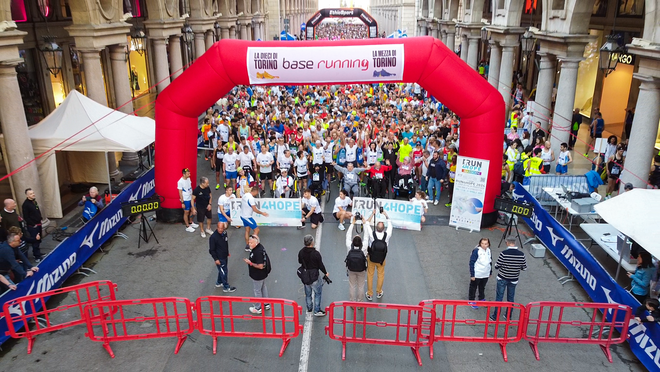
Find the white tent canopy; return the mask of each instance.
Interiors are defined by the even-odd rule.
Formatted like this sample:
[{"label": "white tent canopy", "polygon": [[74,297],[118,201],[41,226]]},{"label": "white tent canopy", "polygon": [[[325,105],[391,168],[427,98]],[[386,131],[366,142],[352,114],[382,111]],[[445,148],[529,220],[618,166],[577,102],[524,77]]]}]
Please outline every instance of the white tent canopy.
[{"label": "white tent canopy", "polygon": [[37,161],[40,179],[43,186],[43,194],[41,200],[48,217],[61,218],[62,214],[58,176],[58,168],[63,169],[56,162],[55,151],[67,151],[69,177],[71,182],[107,183],[106,157],[105,153],[138,151],[155,141],[155,123],[153,119],[126,114],[100,104],[73,90],[56,110],[29,130],[35,156],[46,153]]},{"label": "white tent canopy", "polygon": [[595,205],[595,211],[607,222],[619,231],[635,241],[653,256],[660,259],[660,246],[658,243],[660,220],[657,213],[660,209],[660,190],[640,189],[634,189],[620,195]]}]

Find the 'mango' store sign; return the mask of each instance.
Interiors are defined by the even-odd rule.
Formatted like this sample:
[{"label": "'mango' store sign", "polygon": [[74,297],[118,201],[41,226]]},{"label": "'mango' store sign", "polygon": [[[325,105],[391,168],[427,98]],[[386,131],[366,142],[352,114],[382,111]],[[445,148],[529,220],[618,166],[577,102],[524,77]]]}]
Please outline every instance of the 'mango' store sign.
[{"label": "'mango' store sign", "polygon": [[282,47],[249,47],[247,51],[247,60],[248,72],[251,84],[284,84],[289,83],[379,81],[401,81],[403,77],[404,51],[403,45],[369,45],[359,46],[292,48]]}]

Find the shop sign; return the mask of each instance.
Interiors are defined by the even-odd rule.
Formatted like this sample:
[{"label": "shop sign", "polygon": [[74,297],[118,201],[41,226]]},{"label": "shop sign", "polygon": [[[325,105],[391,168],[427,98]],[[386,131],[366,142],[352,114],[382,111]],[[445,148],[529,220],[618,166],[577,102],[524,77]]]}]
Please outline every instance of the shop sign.
[{"label": "shop sign", "polygon": [[634,65],[635,61],[634,55],[626,53],[614,53],[610,56],[613,61],[618,61],[618,63],[628,65]]}]

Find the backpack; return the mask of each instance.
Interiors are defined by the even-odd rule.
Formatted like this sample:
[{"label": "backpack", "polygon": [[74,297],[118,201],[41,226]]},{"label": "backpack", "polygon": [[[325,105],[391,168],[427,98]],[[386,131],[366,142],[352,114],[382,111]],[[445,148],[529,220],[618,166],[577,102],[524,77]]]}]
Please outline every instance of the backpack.
[{"label": "backpack", "polygon": [[346,265],[349,271],[354,272],[362,272],[366,269],[367,265],[367,261],[365,256],[361,249],[352,248],[348,253],[345,260]]},{"label": "backpack", "polygon": [[83,214],[83,218],[87,221],[91,220],[94,217],[98,210],[98,208],[94,203],[89,200],[87,200],[84,205]]},{"label": "backpack", "polygon": [[270,274],[272,267],[270,259],[268,255],[265,250],[264,248],[262,251],[263,252],[264,260],[264,269],[266,273],[266,274]]},{"label": "backpack", "polygon": [[377,238],[375,230],[373,233],[373,241],[371,246],[368,250],[370,262],[371,261],[375,263],[382,264],[385,260],[387,252],[387,245],[386,240],[387,234],[385,231],[383,234],[383,239],[381,240]]},{"label": "backpack", "polygon": [[515,175],[524,176],[525,174],[525,170],[524,163],[521,161],[519,161],[514,164],[513,171]]}]

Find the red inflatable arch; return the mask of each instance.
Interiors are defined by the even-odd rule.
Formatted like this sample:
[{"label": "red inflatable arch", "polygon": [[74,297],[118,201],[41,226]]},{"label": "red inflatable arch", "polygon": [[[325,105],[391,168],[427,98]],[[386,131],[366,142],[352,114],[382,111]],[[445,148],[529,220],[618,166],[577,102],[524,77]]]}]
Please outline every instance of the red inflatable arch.
[{"label": "red inflatable arch", "polygon": [[156,192],[164,198],[158,218],[169,222],[179,221],[182,214],[176,185],[183,168],[190,168],[193,185],[196,181],[198,116],[237,85],[283,85],[394,82],[417,82],[461,117],[460,155],[490,160],[486,197],[484,203],[484,223],[494,215],[494,199],[500,192],[502,153],[502,135],[504,127],[505,108],[502,95],[438,40],[428,36],[393,40],[385,39],[369,40],[280,42],[276,41],[256,42],[233,40],[222,40],[216,43],[160,94],[156,102]]}]

